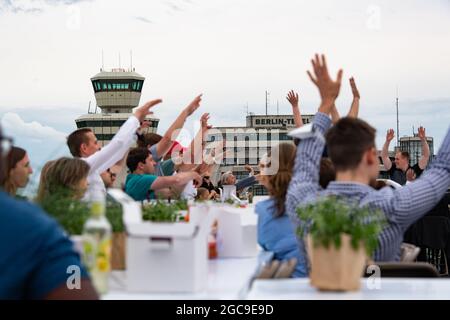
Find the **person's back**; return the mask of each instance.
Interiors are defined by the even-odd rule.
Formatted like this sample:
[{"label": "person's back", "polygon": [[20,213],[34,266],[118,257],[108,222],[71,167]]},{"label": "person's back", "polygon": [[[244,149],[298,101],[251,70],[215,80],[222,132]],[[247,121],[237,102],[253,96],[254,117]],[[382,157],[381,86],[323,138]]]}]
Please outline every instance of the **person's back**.
[{"label": "person's back", "polygon": [[[330,116],[336,99],[339,93],[342,74],[342,70],[338,72],[337,81],[330,79],[324,55],[320,60],[318,54],[312,62],[315,76],[308,72],[313,83],[318,87],[322,100],[318,111],[313,120],[313,124],[309,135],[303,138],[298,145],[293,174],[288,190],[286,200],[286,210],[296,228],[304,224],[297,215],[297,209],[302,206],[314,203],[321,198],[332,194],[362,207],[367,206],[371,209],[379,209],[386,215],[387,223],[378,237],[379,243],[374,255],[375,261],[387,261],[398,260],[400,256],[400,245],[403,239],[403,235],[407,228],[433,208],[444,194],[450,184],[450,129],[448,132],[435,159],[428,169],[415,181],[397,189],[385,188],[374,190],[370,185],[379,176],[379,163],[375,140],[376,130],[364,121],[347,117],[340,119],[332,128]],[[336,181],[331,182],[325,191],[320,191],[319,180],[319,164],[326,141],[328,152],[336,170]]]},{"label": "person's back", "polygon": [[[57,223],[36,206],[26,202],[19,202],[0,191],[0,232],[2,241],[0,243],[0,299],[42,299],[46,298],[65,299],[92,299],[97,297],[85,270],[81,264],[79,255],[74,251],[73,244],[65,235]],[[68,286],[72,284],[76,285],[76,281],[70,281],[70,275],[80,275],[81,288],[71,290]]]},{"label": "person's back", "polygon": [[299,248],[292,223],[287,215],[275,216],[276,210],[274,199],[268,199],[256,203],[255,210],[258,216],[258,243],[264,250],[274,252],[274,259],[284,261],[293,258],[297,258],[297,264],[294,272],[291,276],[296,277],[306,277],[307,275],[305,255],[300,254]]},{"label": "person's back", "polygon": [[[395,190],[389,187],[385,187],[380,190],[374,190],[371,186],[359,184],[332,181],[326,190],[320,191],[317,196],[319,198],[331,195],[336,195],[343,198],[350,203],[356,203],[362,207],[367,206],[380,209],[386,213],[392,212],[395,209],[389,205],[389,199],[395,200]],[[386,214],[387,222],[379,236],[379,245],[374,254],[375,261],[399,261],[401,252],[400,247],[403,240],[403,235],[411,223],[411,219],[400,219],[392,214]],[[394,200],[391,204],[394,205]]]}]

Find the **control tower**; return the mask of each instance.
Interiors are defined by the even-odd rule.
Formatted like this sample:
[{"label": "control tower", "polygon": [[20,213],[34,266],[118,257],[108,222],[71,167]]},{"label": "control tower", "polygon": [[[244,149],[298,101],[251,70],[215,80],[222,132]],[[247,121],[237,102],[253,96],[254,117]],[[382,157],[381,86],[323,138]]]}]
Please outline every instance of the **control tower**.
[{"label": "control tower", "polygon": [[[132,115],[133,109],[139,105],[142,89],[145,78],[139,74],[135,72],[134,68],[128,71],[119,67],[110,71],[102,70],[90,79],[95,93],[96,103],[97,106],[94,112],[88,110],[88,114],[82,115],[75,120],[78,129],[87,127],[92,129],[101,145],[104,145],[111,140],[122,124]],[[160,120],[148,115],[146,119],[150,121],[150,126],[147,132],[156,132],[159,121]],[[100,108],[100,113],[97,113],[97,107]]]}]

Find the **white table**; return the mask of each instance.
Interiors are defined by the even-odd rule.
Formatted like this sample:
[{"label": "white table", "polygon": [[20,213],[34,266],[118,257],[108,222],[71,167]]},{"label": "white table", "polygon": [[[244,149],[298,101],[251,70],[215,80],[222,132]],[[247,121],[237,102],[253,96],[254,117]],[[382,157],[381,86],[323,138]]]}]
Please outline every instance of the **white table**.
[{"label": "white table", "polygon": [[432,299],[441,300],[446,300],[450,299],[450,279],[440,278],[381,278],[379,284],[379,288],[376,287],[376,282],[370,278],[361,279],[361,287],[360,291],[352,292],[322,292],[310,286],[309,279],[304,278],[300,279],[260,280],[255,280],[246,298],[250,300],[334,300],[413,300],[424,300]]},{"label": "white table", "polygon": [[111,276],[109,293],[103,296],[102,299],[109,300],[179,300],[215,299],[217,300],[224,299],[241,299],[245,298],[247,286],[257,267],[258,261],[257,257],[248,258],[218,259],[209,260],[208,269],[208,284],[206,290],[200,292],[186,293],[134,293],[126,291],[126,272],[113,272]]}]

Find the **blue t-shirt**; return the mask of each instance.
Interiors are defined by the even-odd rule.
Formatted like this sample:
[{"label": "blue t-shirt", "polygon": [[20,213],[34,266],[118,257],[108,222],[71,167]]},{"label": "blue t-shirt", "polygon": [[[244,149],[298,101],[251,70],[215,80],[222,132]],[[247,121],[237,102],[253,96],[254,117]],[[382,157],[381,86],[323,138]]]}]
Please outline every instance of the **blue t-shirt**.
[{"label": "blue t-shirt", "polygon": [[299,245],[296,238],[293,225],[287,215],[284,214],[278,218],[273,215],[276,211],[275,203],[273,199],[268,199],[263,201],[258,202],[255,207],[255,211],[258,216],[258,243],[264,250],[274,252],[274,259],[282,261],[291,259],[295,257],[297,260],[297,265],[292,276],[295,277],[304,277],[308,276],[307,268],[307,264],[305,256],[305,251],[299,249]]},{"label": "blue t-shirt", "polygon": [[154,191],[150,189],[153,183],[158,177],[154,175],[146,174],[130,174],[126,176],[125,188],[125,192],[132,197],[135,201],[141,201],[155,198]]},{"label": "blue t-shirt", "polygon": [[1,192],[0,194],[0,299],[39,299],[44,298],[54,290],[62,286],[66,285],[68,278],[74,274],[68,267],[75,266],[80,268],[82,278],[88,277],[87,272],[81,264],[80,258],[74,249],[73,244],[56,222],[38,207],[30,203],[16,200]]}]

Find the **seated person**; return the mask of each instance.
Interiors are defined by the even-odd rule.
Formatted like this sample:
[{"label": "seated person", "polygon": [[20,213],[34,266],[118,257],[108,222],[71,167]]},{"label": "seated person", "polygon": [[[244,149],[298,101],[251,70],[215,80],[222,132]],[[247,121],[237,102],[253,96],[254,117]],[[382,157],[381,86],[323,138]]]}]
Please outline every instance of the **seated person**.
[{"label": "seated person", "polygon": [[[398,261],[401,256],[401,245],[404,233],[409,226],[424,215],[438,203],[450,184],[450,129],[448,132],[434,161],[421,177],[409,184],[397,189],[385,188],[374,190],[369,184],[379,176],[379,163],[375,141],[376,130],[364,121],[347,117],[339,120],[332,128],[329,116],[340,89],[342,70],[338,72],[337,81],[333,80],[328,73],[325,57],[316,56],[313,62],[314,76],[308,72],[311,79],[318,88],[322,99],[318,112],[314,118],[311,137],[302,139],[298,145],[293,174],[286,197],[286,211],[297,229],[304,227],[304,222],[299,219],[297,209],[303,206],[313,204],[325,197],[337,196],[349,203],[381,210],[386,217],[387,222],[378,237],[378,246],[373,255],[374,261]],[[319,165],[325,142],[328,148],[328,152],[336,170],[336,181],[331,182],[325,190],[321,190],[319,183]],[[303,239],[298,238],[299,246]]]},{"label": "seated person", "polygon": [[110,168],[108,168],[105,172],[101,173],[101,177],[104,183],[106,188],[113,188],[114,182],[116,181],[117,175],[117,174],[114,167]]},{"label": "seated person", "polygon": [[18,147],[13,146],[6,157],[6,167],[5,171],[6,175],[0,182],[3,190],[13,196],[16,196],[18,188],[25,188],[29,181],[29,177],[33,172],[27,152],[23,149]]},{"label": "seated person", "polygon": [[168,196],[167,190],[170,188],[183,188],[189,182],[193,180],[199,185],[201,182],[201,177],[196,171],[181,172],[172,176],[155,176],[155,163],[150,152],[147,148],[135,148],[129,151],[127,159],[127,166],[131,173],[127,176],[125,184],[125,192],[135,200],[138,201],[148,200],[157,198],[155,194],[156,191],[162,191],[162,195]]},{"label": "seated person", "polygon": [[[156,164],[155,167],[155,175],[160,176],[171,176],[175,171],[175,167],[173,159],[171,157],[173,149],[180,145],[174,140],[183,126],[189,116],[190,116],[199,108],[202,95],[199,95],[182,111],[163,136],[161,136],[155,133],[138,134],[138,147],[148,148],[150,151],[153,159]],[[162,158],[165,161],[161,162]]]},{"label": "seated person", "polygon": [[196,200],[205,201],[209,200],[210,198],[210,192],[205,188],[201,187],[197,189],[197,193]]},{"label": "seated person", "polygon": [[250,186],[251,186],[257,183],[257,181],[256,176],[252,175],[246,178],[242,179],[238,181],[237,180],[232,171],[228,171],[224,173],[223,174],[221,178],[221,186],[228,185],[235,185],[236,187],[236,191],[238,191]]},{"label": "seated person", "polygon": [[64,157],[49,162],[42,168],[40,182],[38,189],[38,195],[36,199],[38,203],[45,203],[47,198],[51,198],[50,201],[53,201],[54,197],[68,197],[74,200],[80,200],[84,195],[88,187],[88,183],[87,181],[90,168],[86,162],[78,158],[72,158]]},{"label": "seated person", "polygon": [[425,169],[428,164],[430,154],[430,150],[427,142],[425,130],[423,127],[419,127],[417,136],[421,139],[422,155],[417,163],[410,167],[410,154],[406,151],[397,151],[395,155],[395,160],[393,164],[388,155],[389,144],[394,137],[394,130],[390,129],[387,131],[386,140],[383,146],[382,153],[381,155],[385,168],[388,172],[390,179],[402,185],[406,184],[408,180],[408,172],[418,178]]},{"label": "seated person", "polygon": [[[285,213],[285,202],[287,189],[292,175],[292,171],[295,155],[295,146],[291,143],[281,143],[272,150],[272,154],[278,154],[278,157],[272,157],[269,155],[261,160],[260,166],[262,171],[258,177],[259,182],[269,191],[270,198],[259,202],[255,205],[255,210],[258,216],[258,243],[263,249],[274,253],[274,259],[283,261],[296,258],[297,264],[292,275],[294,277],[305,277],[308,275],[306,257],[299,249],[296,238],[293,226],[289,218]],[[274,166],[278,168],[275,174],[269,175],[269,169]]]},{"label": "seated person", "polygon": [[[0,299],[98,299],[97,294],[84,267],[82,266],[79,255],[74,251],[74,245],[67,237],[57,223],[38,207],[27,202],[20,202],[10,197],[5,192],[0,192],[0,233],[2,237],[0,244]],[[4,143],[5,139],[0,132],[0,179],[4,174],[2,164],[2,155],[7,153]],[[72,282],[70,278],[77,274],[69,270],[78,270],[80,277],[79,286],[77,289],[77,280]]]}]

